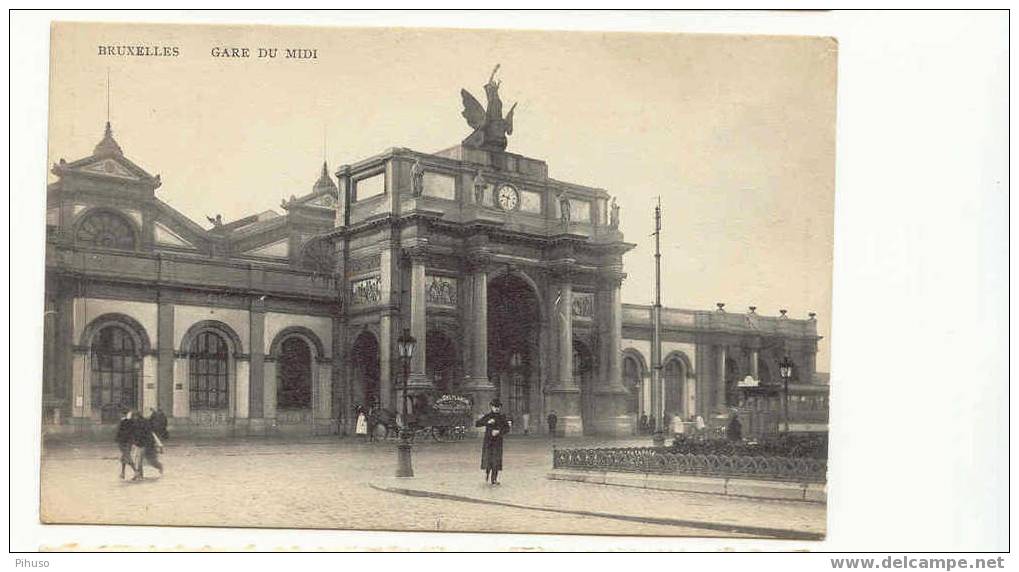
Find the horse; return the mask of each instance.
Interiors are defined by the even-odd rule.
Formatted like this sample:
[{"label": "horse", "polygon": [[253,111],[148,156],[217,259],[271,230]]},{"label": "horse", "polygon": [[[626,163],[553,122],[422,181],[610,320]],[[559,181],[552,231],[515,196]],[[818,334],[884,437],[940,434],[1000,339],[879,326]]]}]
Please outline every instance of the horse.
[{"label": "horse", "polygon": [[388,409],[374,409],[369,412],[367,416],[369,438],[370,442],[375,440],[376,432],[379,425],[383,427],[385,431],[384,439],[388,439],[391,435],[397,435],[399,432],[396,413]]}]

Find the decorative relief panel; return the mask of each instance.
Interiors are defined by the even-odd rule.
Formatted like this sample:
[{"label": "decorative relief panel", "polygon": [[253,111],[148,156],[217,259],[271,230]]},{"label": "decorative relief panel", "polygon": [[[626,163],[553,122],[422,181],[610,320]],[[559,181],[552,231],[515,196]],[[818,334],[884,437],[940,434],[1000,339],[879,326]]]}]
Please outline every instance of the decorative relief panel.
[{"label": "decorative relief panel", "polygon": [[354,275],[376,270],[380,268],[381,260],[381,254],[376,254],[365,257],[350,260],[348,267],[349,274]]},{"label": "decorative relief panel", "polygon": [[352,304],[356,306],[378,304],[381,300],[381,278],[377,276],[367,278],[351,282],[352,296]]},{"label": "decorative relief panel", "polygon": [[452,200],[456,199],[455,188],[455,178],[447,175],[425,171],[423,174],[423,195],[428,196],[435,197],[443,199]]},{"label": "decorative relief panel", "polygon": [[427,276],[426,295],[428,305],[456,306],[458,302],[457,280],[455,278],[442,276]]},{"label": "decorative relief panel", "polygon": [[571,216],[574,221],[583,222],[591,222],[591,203],[583,200],[571,199]]},{"label": "decorative relief panel", "polygon": [[591,319],[594,317],[595,297],[594,293],[590,293],[574,292],[572,302],[573,316],[582,319]]},{"label": "decorative relief panel", "polygon": [[524,190],[520,190],[520,210],[529,213],[540,214],[542,210],[541,206],[542,196],[540,193]]}]

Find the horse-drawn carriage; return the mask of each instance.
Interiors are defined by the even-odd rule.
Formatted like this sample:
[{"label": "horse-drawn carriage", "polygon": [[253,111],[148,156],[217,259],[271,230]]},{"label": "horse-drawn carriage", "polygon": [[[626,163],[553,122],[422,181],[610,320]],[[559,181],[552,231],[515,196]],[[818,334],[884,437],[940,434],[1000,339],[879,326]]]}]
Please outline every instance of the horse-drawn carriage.
[{"label": "horse-drawn carriage", "polygon": [[[473,425],[471,398],[466,396],[446,394],[437,395],[419,394],[412,398],[413,406],[408,408],[406,426],[413,439],[430,437],[439,442],[463,439],[467,434],[467,428]],[[398,436],[401,425],[400,415],[388,409],[376,409],[368,417],[369,431],[374,439],[384,429],[384,438]]]}]

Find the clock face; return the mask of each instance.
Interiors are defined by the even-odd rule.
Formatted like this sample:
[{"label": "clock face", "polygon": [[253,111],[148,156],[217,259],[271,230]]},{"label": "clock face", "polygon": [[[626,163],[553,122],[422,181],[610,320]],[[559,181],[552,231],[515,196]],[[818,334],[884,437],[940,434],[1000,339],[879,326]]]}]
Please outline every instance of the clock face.
[{"label": "clock face", "polygon": [[497,197],[497,201],[500,208],[507,211],[515,209],[519,202],[519,198],[517,190],[510,186],[503,186],[498,190]]}]

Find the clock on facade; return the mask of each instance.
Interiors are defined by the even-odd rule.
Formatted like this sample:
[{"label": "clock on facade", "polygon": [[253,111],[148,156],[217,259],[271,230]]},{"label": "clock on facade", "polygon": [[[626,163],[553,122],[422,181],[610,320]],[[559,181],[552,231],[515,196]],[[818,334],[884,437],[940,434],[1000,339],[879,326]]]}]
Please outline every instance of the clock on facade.
[{"label": "clock on facade", "polygon": [[519,203],[519,195],[517,190],[511,186],[505,185],[498,189],[497,196],[497,203],[500,208],[507,211],[516,209]]}]

